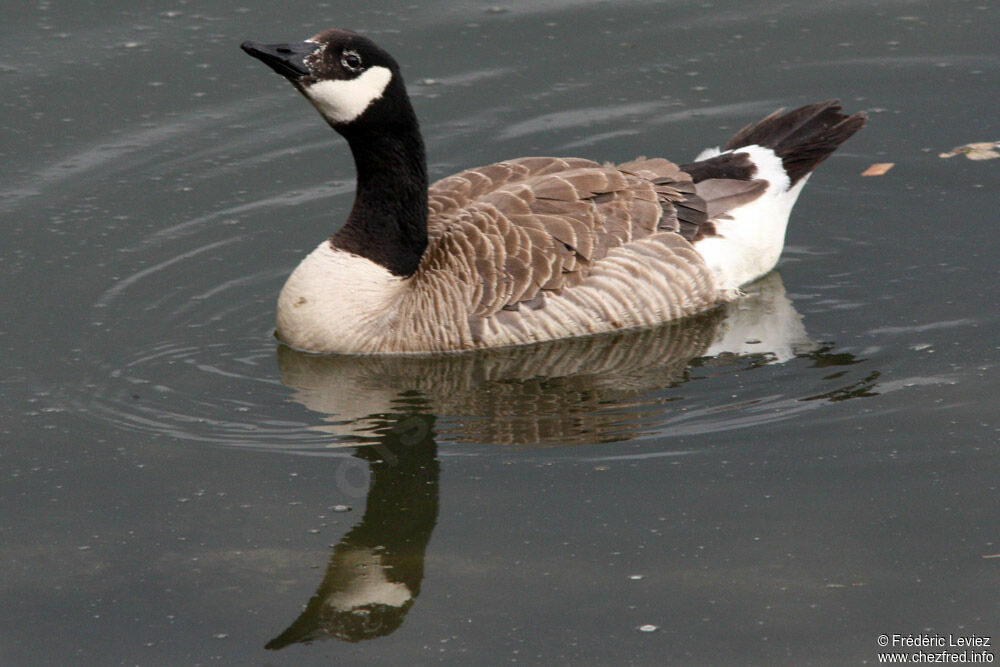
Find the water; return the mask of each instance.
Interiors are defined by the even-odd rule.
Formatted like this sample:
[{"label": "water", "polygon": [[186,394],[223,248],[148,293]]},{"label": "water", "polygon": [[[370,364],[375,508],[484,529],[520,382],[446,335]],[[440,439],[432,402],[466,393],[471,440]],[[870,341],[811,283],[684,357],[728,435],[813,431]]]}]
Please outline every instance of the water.
[{"label": "water", "polygon": [[[997,8],[987,2],[601,3],[561,1],[541,4],[404,3],[345,8],[303,3],[162,3],[73,6],[24,2],[5,14],[0,185],[4,289],[0,341],[5,363],[0,459],[1,662],[5,664],[326,664],[330,662],[817,663],[876,662],[880,633],[998,634],[998,297],[996,284],[998,162],[937,157],[966,142],[997,140]],[[431,361],[322,359],[278,348],[271,335],[275,297],[288,271],[347,214],[354,180],[346,147],[287,85],[237,49],[242,39],[295,40],[334,25],[370,33],[402,62],[427,139],[432,176],[520,154],[563,154],[622,161],[644,153],[684,160],[774,108],[840,96],[849,110],[868,109],[871,123],[816,173],[795,209],[780,269],[728,310],[652,331]],[[884,177],[859,177],[875,161],[897,163]]]}]

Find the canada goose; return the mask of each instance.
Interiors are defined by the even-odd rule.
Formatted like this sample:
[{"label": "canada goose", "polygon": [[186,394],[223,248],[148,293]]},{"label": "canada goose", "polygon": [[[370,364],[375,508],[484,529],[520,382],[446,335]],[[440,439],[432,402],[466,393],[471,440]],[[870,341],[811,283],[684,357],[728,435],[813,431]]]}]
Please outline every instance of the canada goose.
[{"label": "canada goose", "polygon": [[354,32],[333,29],[299,43],[279,44],[243,43],[241,48],[289,80],[349,144],[358,174],[355,201],[345,225],[303,260],[286,282],[278,301],[277,336],[289,346],[318,353],[389,354],[446,352],[528,343],[656,324],[688,316],[736,297],[739,288],[771,271],[781,253],[789,212],[812,170],[866,122],[864,113],[845,115],[835,100],[775,113],[741,130],[721,149],[705,150],[694,162],[680,166],[661,158],[641,158],[616,166],[575,158],[520,158],[464,171],[428,186],[423,140],[397,62],[371,40]]}]

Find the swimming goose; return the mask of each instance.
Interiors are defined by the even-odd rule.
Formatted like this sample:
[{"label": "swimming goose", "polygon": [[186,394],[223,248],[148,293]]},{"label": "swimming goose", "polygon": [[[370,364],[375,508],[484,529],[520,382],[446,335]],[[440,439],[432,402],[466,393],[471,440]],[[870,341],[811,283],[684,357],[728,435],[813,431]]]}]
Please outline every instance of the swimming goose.
[{"label": "swimming goose", "polygon": [[282,288],[277,307],[277,337],[292,347],[319,353],[370,354],[434,353],[523,344],[652,325],[698,313],[739,296],[738,288],[770,272],[780,256],[790,210],[813,169],[865,123],[865,114],[844,115],[835,100],[774,113],[741,130],[720,149],[707,150],[682,167],[662,158],[641,158],[615,166],[577,158],[529,157],[469,169],[428,186],[424,144],[397,62],[367,37],[334,28],[295,44],[242,43],[242,48],[290,81],[349,144],[358,174],[355,201],[346,223],[302,261]]}]

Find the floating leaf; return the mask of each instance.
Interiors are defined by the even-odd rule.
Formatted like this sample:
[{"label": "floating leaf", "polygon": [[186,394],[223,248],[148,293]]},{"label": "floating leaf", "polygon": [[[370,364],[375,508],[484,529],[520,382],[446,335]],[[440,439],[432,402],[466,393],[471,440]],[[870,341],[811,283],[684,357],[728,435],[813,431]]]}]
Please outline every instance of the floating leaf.
[{"label": "floating leaf", "polygon": [[945,158],[949,158],[963,153],[968,159],[975,160],[984,160],[1000,158],[1000,152],[994,149],[1000,148],[1000,140],[993,142],[979,142],[971,143],[956,147],[945,153],[941,153],[938,157]]},{"label": "floating leaf", "polygon": [[889,171],[894,165],[894,163],[875,163],[866,169],[861,175],[866,177],[883,175]]}]

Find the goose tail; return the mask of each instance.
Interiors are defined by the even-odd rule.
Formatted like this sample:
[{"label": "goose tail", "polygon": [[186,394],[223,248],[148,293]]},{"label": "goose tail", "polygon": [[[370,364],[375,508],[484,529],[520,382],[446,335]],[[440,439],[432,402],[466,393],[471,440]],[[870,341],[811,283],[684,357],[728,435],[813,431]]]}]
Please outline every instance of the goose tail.
[{"label": "goose tail", "polygon": [[[698,240],[693,244],[712,269],[721,290],[731,292],[769,272],[775,265],[783,247],[788,217],[798,196],[813,170],[866,123],[866,115],[862,112],[846,115],[836,99],[787,111],[781,109],[739,131],[721,148],[706,149],[694,161],[681,167],[693,178],[698,195],[705,199],[715,232]],[[756,183],[758,195],[748,201],[746,195],[734,197],[733,192],[746,192],[748,182]]]}]

